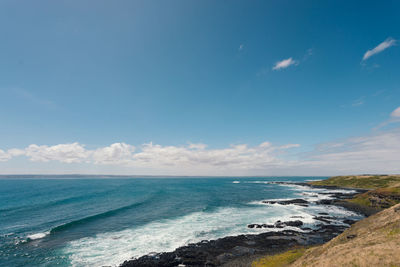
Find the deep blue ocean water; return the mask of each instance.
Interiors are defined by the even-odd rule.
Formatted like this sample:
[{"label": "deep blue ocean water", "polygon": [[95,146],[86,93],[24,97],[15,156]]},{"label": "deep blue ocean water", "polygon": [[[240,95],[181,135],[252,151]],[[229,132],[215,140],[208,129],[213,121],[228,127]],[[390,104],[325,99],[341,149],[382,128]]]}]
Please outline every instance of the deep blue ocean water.
[{"label": "deep blue ocean water", "polygon": [[302,216],[305,223],[311,226],[316,223],[312,218],[316,213],[328,211],[338,217],[358,216],[338,207],[317,205],[308,207],[302,207],[294,205],[267,205],[260,202],[265,199],[306,198],[310,200],[329,197],[325,195],[318,195],[319,190],[293,185],[285,185],[270,183],[272,181],[292,181],[297,182],[320,179],[325,177],[303,177],[179,178],[111,178],[105,179],[91,178],[79,179],[63,178],[51,179],[47,177],[42,179],[35,178],[23,179],[0,179],[0,266],[88,266],[117,265],[127,259],[153,252],[171,251],[180,246],[193,242],[247,233],[259,233],[271,229],[248,229],[247,225],[253,223],[272,223],[279,219],[284,220],[296,215]]}]

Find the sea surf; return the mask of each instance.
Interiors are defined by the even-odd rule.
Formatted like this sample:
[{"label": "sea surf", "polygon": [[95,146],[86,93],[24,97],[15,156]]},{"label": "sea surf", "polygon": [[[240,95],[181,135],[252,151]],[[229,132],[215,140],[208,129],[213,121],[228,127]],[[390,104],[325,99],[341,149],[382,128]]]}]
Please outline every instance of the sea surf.
[{"label": "sea surf", "polygon": [[[329,194],[343,191],[314,188],[293,184],[310,180],[320,180],[326,177],[232,177],[140,178],[114,177],[105,179],[93,178],[68,179],[73,177],[56,177],[0,179],[0,266],[21,266],[29,264],[36,266],[116,266],[133,257],[139,257],[150,253],[167,252],[188,244],[202,241],[243,234],[254,234],[283,229],[249,228],[248,225],[254,223],[273,223],[279,220],[288,220],[293,217],[301,218],[304,225],[311,228],[320,222],[314,218],[323,211],[338,219],[336,223],[341,224],[343,218],[359,219],[363,216],[340,207],[329,205],[282,205],[278,203],[269,204],[268,200],[279,200],[300,198],[312,202],[333,197]],[[289,225],[285,229],[293,229]]]}]

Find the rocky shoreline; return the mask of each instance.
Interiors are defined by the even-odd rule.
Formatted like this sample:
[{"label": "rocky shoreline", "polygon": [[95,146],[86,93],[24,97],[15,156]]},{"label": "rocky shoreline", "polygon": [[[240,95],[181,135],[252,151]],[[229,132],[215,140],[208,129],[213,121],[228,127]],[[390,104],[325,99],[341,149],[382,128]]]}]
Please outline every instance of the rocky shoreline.
[{"label": "rocky shoreline", "polygon": [[[314,229],[309,228],[304,226],[302,221],[297,216],[293,216],[293,220],[285,221],[277,221],[273,224],[249,224],[247,228],[273,228],[273,231],[256,234],[250,234],[234,236],[229,236],[215,240],[206,240],[196,243],[180,247],[172,252],[154,253],[135,259],[127,260],[119,266],[124,267],[147,267],[200,266],[242,266],[233,264],[237,259],[282,252],[294,246],[305,246],[321,244],[330,240],[341,233],[356,221],[345,218],[341,219],[341,224],[332,223],[339,220],[324,212],[320,212],[318,216],[314,216],[313,219],[319,222]],[[330,195],[330,199],[322,199],[312,203],[304,199],[278,200],[267,200],[262,202],[266,204],[297,205],[306,207],[311,204],[324,205],[335,205],[340,206],[352,211],[368,216],[376,212],[375,211],[362,209],[356,205],[349,204],[345,199],[353,198],[357,194],[367,191],[355,188],[353,192],[343,192],[325,193]],[[306,183],[287,183],[315,188],[330,189],[344,189],[342,188],[327,186],[313,186]],[[278,230],[288,226],[295,230]],[[284,184],[286,182],[274,182]],[[317,194],[326,194],[322,192]]]}]

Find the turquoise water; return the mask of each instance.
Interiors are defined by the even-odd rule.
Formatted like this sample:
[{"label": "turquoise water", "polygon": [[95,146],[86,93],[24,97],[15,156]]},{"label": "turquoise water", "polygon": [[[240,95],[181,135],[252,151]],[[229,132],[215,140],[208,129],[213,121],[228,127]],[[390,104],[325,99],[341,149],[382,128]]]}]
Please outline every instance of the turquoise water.
[{"label": "turquoise water", "polygon": [[60,179],[38,178],[26,179],[0,179],[0,266],[88,266],[117,265],[127,259],[153,252],[170,251],[187,243],[245,233],[258,233],[267,229],[250,229],[245,226],[251,223],[267,223],[297,215],[303,216],[306,224],[316,224],[311,215],[328,210],[338,216],[358,216],[336,207],[311,206],[307,207],[260,204],[261,200],[302,197],[316,198],[317,191],[299,186],[287,186],[270,183],[272,181],[304,181],[310,179],[321,179],[321,177],[282,177],[228,178],[164,178]]}]

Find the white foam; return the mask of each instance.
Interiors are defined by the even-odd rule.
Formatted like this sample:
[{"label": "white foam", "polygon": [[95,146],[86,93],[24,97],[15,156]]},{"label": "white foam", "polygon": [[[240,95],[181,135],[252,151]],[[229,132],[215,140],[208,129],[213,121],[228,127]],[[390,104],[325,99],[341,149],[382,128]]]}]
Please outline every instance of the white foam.
[{"label": "white foam", "polygon": [[277,185],[287,187],[293,188],[291,189],[298,191],[308,190],[312,189],[312,188],[308,186],[295,184],[285,183],[277,183]]},{"label": "white foam", "polygon": [[[72,266],[97,266],[106,265],[115,266],[132,257],[139,257],[154,252],[168,252],[187,244],[229,236],[282,230],[287,229],[299,230],[298,228],[286,227],[282,229],[270,228],[248,228],[247,224],[272,224],[279,220],[283,221],[294,220],[301,220],[307,228],[322,222],[312,218],[322,212],[326,212],[335,217],[342,218],[352,216],[360,218],[357,214],[340,207],[324,205],[311,205],[307,207],[296,205],[265,204],[260,201],[250,203],[255,205],[243,208],[226,207],[217,209],[211,212],[196,212],[172,219],[156,221],[143,225],[122,231],[102,233],[95,236],[72,241],[61,251],[68,256]],[[289,186],[299,195],[303,195],[307,200],[312,201],[331,197],[330,195],[317,193],[337,192],[337,190],[329,190],[321,188],[313,188],[306,186],[290,184],[278,184],[284,186]],[[256,181],[252,183],[272,183],[270,182]],[[286,199],[268,199],[271,200],[288,200],[293,198]]]},{"label": "white foam", "polygon": [[27,237],[28,240],[34,240],[41,239],[48,235],[51,232],[43,232],[41,233],[37,233],[29,235]]},{"label": "white foam", "polygon": [[233,183],[237,184],[241,182],[239,181],[233,181],[232,183]]},{"label": "white foam", "polygon": [[[323,199],[332,199],[332,195],[328,195],[330,194],[341,193],[346,194],[357,193],[357,191],[356,190],[348,189],[335,189],[319,188],[315,188],[304,185],[302,185],[286,183],[287,184],[278,184],[278,185],[286,187],[290,187],[293,191],[295,191],[299,192],[299,195],[306,196],[306,200],[311,201],[315,201]],[[321,193],[323,194],[318,194]]]},{"label": "white foam", "polygon": [[[289,218],[296,215],[303,217],[302,221],[307,224],[314,223],[312,216],[303,211],[303,207],[296,206],[286,207],[279,206],[271,207],[258,205],[250,208],[221,208],[211,212],[199,212],[193,213],[174,219],[164,220],[150,223],[136,228],[115,232],[102,233],[94,237],[84,238],[70,242],[68,246],[64,248],[63,254],[67,254],[73,266],[90,266],[113,265],[119,264],[132,257],[138,257],[153,252],[159,252],[172,251],[181,246],[191,243],[234,235],[265,232],[270,231],[279,231],[284,229],[253,228],[251,229],[246,226],[253,223],[265,223],[272,224],[278,220],[294,220]],[[289,229],[298,229],[296,228],[286,227]]]},{"label": "white foam", "polygon": [[357,193],[357,191],[352,189],[325,189],[327,193]]}]

